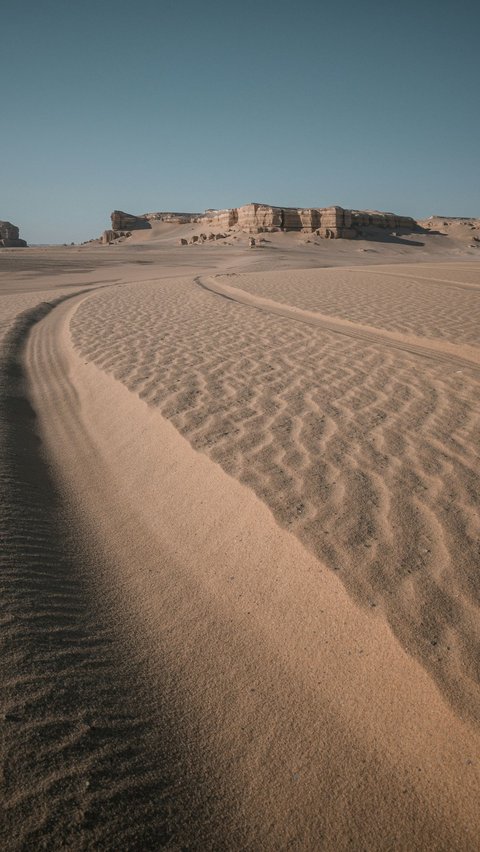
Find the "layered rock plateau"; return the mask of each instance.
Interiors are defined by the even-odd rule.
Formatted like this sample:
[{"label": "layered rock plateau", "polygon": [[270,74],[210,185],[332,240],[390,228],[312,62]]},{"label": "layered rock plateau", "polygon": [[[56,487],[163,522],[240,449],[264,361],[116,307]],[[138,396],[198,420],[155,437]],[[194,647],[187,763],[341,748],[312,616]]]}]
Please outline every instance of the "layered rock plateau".
[{"label": "layered rock plateau", "polygon": [[151,229],[151,221],[157,221],[176,224],[187,224],[191,222],[203,221],[205,214],[189,213],[163,212],[156,212],[143,214],[138,216],[121,211],[116,210],[111,213],[111,221],[112,225],[111,229],[105,230],[102,235],[101,240],[102,244],[109,244],[122,237],[130,237],[133,230],[142,230]]},{"label": "layered rock plateau", "polygon": [[104,232],[102,239],[102,243],[110,243],[120,237],[129,236],[131,231],[151,228],[152,221],[180,224],[204,224],[215,230],[225,231],[234,228],[249,234],[279,231],[292,231],[312,233],[324,238],[337,239],[350,239],[363,235],[367,236],[377,230],[385,232],[399,230],[414,231],[419,227],[413,218],[387,212],[350,210],[337,206],[321,208],[302,208],[280,207],[256,203],[252,203],[238,207],[220,210],[208,209],[203,214],[162,212],[149,213],[136,216],[115,210],[111,215],[112,229]]},{"label": "layered rock plateau", "polygon": [[366,230],[380,229],[391,230],[402,228],[412,230],[418,226],[413,218],[401,216],[395,214],[375,211],[355,211],[336,206],[321,208],[285,208],[253,203],[241,207],[217,211],[206,211],[205,219],[212,227],[227,228],[238,226],[240,230],[250,233],[257,233],[280,230],[313,233],[325,238],[339,238],[350,239],[362,234]]},{"label": "layered rock plateau", "polygon": [[19,238],[19,228],[8,221],[0,221],[0,247],[27,247],[27,242],[24,240]]}]

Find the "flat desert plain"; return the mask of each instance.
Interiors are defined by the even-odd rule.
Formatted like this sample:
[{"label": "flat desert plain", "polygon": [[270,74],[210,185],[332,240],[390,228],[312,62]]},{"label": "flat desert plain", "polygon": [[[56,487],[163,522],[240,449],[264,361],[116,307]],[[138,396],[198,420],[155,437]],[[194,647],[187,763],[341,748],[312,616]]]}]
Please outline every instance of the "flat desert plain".
[{"label": "flat desert plain", "polygon": [[245,237],[177,248],[179,228],[161,225],[120,245],[3,250],[0,256],[1,312],[1,634],[3,806],[2,849],[9,850],[471,850],[480,849],[479,528],[480,250],[457,241],[317,241],[278,233],[250,250]]}]

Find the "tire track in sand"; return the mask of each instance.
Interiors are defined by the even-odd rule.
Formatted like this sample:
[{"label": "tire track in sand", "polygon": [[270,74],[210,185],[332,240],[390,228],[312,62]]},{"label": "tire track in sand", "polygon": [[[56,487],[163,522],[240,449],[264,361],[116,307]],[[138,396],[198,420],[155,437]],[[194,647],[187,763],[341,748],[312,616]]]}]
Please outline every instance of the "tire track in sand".
[{"label": "tire track in sand", "polygon": [[[188,839],[186,808],[178,816],[177,803],[185,795],[178,774],[179,751],[174,734],[161,714],[161,693],[157,693],[153,703],[126,654],[111,619],[92,596],[91,579],[100,570],[99,555],[85,546],[86,532],[66,505],[44,453],[36,413],[30,400],[23,354],[33,328],[74,294],[41,304],[21,314],[5,336],[0,351],[0,596],[2,704],[2,798],[1,847],[6,852],[37,848],[80,850],[93,847],[99,850],[176,848]],[[43,377],[47,384],[51,377],[47,370]],[[40,361],[40,373],[47,363]]]},{"label": "tire track in sand", "polygon": [[214,276],[206,279],[197,276],[194,280],[199,287],[216,295],[248,307],[306,324],[332,333],[391,348],[416,356],[444,363],[457,369],[468,369],[480,373],[480,351],[470,346],[460,347],[446,341],[429,341],[428,346],[411,335],[400,335],[386,330],[380,331],[373,327],[363,326],[345,319],[336,319],[318,312],[309,311],[262,297],[253,295],[240,288],[220,283]]}]

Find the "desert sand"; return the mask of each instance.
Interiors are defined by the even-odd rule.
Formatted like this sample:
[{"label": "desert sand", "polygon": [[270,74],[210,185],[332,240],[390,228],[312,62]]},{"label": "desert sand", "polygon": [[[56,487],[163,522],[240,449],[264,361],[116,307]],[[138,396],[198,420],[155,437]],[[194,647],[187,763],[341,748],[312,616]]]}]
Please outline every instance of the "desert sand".
[{"label": "desert sand", "polygon": [[480,848],[479,532],[480,250],[455,222],[449,234],[385,241],[308,241],[300,235],[273,234],[252,250],[241,233],[205,246],[177,246],[179,236],[195,233],[192,226],[159,225],[116,245],[1,250],[0,259],[0,326],[2,594],[0,671],[2,678],[3,849],[134,850],[472,850]]}]

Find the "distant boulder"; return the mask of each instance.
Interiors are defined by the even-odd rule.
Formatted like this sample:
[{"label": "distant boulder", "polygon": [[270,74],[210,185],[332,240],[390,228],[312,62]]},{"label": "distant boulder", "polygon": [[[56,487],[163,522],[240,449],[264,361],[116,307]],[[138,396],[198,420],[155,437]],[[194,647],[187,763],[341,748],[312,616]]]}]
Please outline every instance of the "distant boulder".
[{"label": "distant boulder", "polygon": [[105,230],[101,237],[101,244],[110,244],[119,237],[119,233],[113,230]]},{"label": "distant boulder", "polygon": [[0,235],[2,239],[19,240],[19,228],[11,223],[6,221],[0,221]]},{"label": "distant boulder", "polygon": [[0,221],[0,247],[27,247],[27,242],[24,240],[19,238],[19,228],[8,221]]},{"label": "distant boulder", "polygon": [[100,239],[102,244],[110,244],[114,242],[122,237],[131,237],[131,231],[125,231],[105,230],[102,235]]}]

